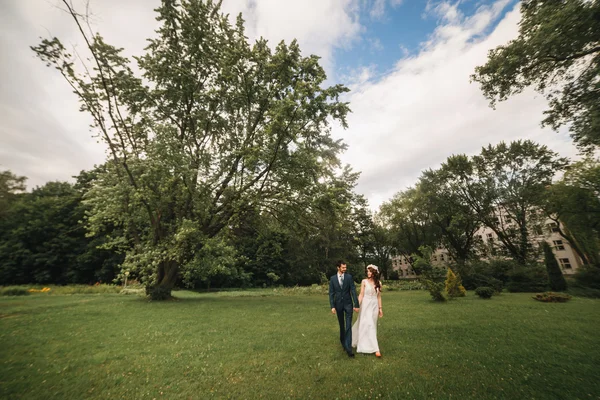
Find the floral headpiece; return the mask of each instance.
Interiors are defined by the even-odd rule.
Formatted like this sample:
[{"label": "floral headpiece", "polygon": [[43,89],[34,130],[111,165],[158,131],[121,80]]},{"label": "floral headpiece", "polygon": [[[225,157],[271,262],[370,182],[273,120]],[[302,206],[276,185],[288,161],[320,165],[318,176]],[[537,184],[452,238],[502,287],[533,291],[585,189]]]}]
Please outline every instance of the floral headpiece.
[{"label": "floral headpiece", "polygon": [[379,272],[379,271],[378,267],[372,264],[368,265],[367,268],[369,268],[373,269],[378,272]]}]

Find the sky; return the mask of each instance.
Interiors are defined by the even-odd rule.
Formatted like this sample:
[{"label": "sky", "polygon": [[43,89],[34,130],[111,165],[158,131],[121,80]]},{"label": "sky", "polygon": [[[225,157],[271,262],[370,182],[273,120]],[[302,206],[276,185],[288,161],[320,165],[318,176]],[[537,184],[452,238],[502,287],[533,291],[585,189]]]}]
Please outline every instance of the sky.
[{"label": "sky", "polygon": [[[233,18],[241,12],[245,19],[247,37],[252,41],[262,36],[272,45],[297,39],[304,55],[317,54],[328,75],[327,84],[341,83],[352,89],[343,100],[350,102],[349,128],[334,126],[331,133],[349,146],[340,159],[362,173],[355,191],[365,195],[374,210],[397,193],[415,184],[423,170],[439,167],[451,154],[478,154],[482,146],[521,139],[529,139],[547,146],[562,156],[576,158],[578,153],[565,129],[557,132],[539,126],[548,103],[539,93],[527,90],[492,109],[476,83],[471,83],[469,77],[477,66],[485,63],[488,51],[516,37],[518,32],[519,2],[512,0],[223,0],[223,11]],[[0,158],[0,170],[8,169],[19,175],[28,177],[28,187],[32,188],[54,180],[69,181],[82,170],[89,169],[105,160],[106,148],[89,128],[90,118],[79,111],[77,99],[58,72],[45,66],[29,49],[43,38],[55,36],[77,48],[83,48],[74,23],[59,7],[59,0],[1,0],[0,5]],[[160,0],[90,0],[93,27],[111,44],[123,48],[126,55],[141,55],[148,37],[152,37],[157,26],[154,10]],[[75,6],[84,11],[84,0],[72,0]]]}]

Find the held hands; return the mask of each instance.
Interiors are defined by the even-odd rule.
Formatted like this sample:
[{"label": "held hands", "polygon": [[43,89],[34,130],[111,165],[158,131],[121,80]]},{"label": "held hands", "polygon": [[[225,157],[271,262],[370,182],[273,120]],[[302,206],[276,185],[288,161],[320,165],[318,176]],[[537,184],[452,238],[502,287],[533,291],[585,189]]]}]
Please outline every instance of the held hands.
[{"label": "held hands", "polygon": [[361,308],[353,308],[354,312],[357,312],[358,313],[360,309]]}]

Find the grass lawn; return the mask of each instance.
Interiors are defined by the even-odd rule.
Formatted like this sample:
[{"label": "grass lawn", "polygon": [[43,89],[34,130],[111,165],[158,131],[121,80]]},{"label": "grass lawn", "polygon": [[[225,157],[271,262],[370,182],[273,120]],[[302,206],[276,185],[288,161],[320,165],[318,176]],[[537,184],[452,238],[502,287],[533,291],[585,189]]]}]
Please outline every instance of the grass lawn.
[{"label": "grass lawn", "polygon": [[465,298],[442,304],[433,303],[425,291],[398,291],[383,293],[384,318],[380,320],[378,337],[383,359],[358,354],[355,359],[348,358],[339,344],[337,318],[330,314],[327,296],[322,295],[281,295],[266,291],[199,294],[182,291],[176,293],[177,301],[149,302],[139,297],[114,294],[48,295],[44,294],[0,298],[0,399],[119,399],[288,398],[513,399],[600,399],[600,300],[576,298],[565,304],[540,303],[531,299],[531,294],[503,294],[490,300],[481,300],[471,293]]}]

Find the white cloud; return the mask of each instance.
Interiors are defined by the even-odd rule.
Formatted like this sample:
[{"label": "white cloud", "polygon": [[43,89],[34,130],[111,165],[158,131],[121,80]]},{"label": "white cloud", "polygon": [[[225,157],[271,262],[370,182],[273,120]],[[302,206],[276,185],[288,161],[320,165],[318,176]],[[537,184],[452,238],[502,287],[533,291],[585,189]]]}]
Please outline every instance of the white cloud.
[{"label": "white cloud", "polygon": [[368,6],[370,2],[370,9],[369,14],[372,19],[382,19],[385,15],[388,4],[391,8],[395,8],[402,4],[403,0],[366,0]]},{"label": "white cloud", "polygon": [[241,11],[246,21],[247,34],[251,41],[261,37],[267,38],[273,47],[282,40],[288,42],[297,39],[304,54],[316,54],[322,57],[322,65],[329,71],[333,69],[333,52],[335,48],[350,46],[352,42],[358,38],[362,30],[359,20],[359,11],[357,5],[357,0],[311,0],[293,1],[271,0],[225,0],[223,4],[223,10],[234,18]]},{"label": "white cloud", "polygon": [[565,132],[557,133],[539,126],[546,103],[543,98],[529,91],[498,105],[497,110],[491,110],[476,83],[471,84],[469,78],[476,66],[485,63],[488,50],[517,36],[519,16],[518,6],[507,14],[494,30],[487,36],[482,36],[501,13],[508,1],[502,0],[489,7],[482,7],[471,17],[449,16],[434,32],[417,55],[400,60],[388,74],[374,79],[370,69],[358,71],[350,85],[352,91],[347,98],[353,111],[348,120],[350,128],[346,131],[336,128],[333,134],[343,138],[350,147],[341,159],[362,173],[357,190],[365,194],[374,208],[397,192],[413,185],[424,169],[437,167],[450,155],[459,153],[474,154],[487,144],[520,139],[529,139],[544,144],[565,156],[575,156],[576,150]]}]

